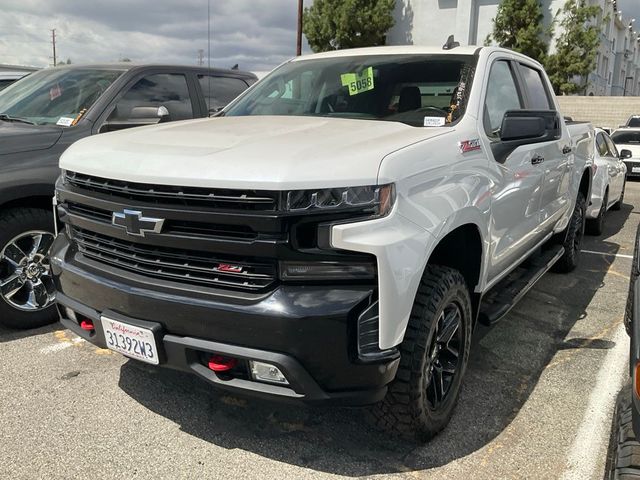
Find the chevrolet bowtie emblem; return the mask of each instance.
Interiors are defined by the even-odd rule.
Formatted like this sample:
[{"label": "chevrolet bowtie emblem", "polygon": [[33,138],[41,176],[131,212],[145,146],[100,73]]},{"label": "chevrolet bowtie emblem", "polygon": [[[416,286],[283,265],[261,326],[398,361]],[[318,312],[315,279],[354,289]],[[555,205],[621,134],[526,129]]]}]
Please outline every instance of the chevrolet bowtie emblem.
[{"label": "chevrolet bowtie emblem", "polygon": [[112,216],[112,224],[124,228],[128,234],[138,236],[144,237],[146,232],[160,233],[164,223],[164,219],[144,217],[141,211],[129,210],[125,209],[122,213],[118,212],[114,212]]}]

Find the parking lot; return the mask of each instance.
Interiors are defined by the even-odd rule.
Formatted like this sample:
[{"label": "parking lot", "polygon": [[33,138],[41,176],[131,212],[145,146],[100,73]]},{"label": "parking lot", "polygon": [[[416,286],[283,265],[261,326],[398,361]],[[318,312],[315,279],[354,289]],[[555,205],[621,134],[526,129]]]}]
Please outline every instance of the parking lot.
[{"label": "parking lot", "polygon": [[624,209],[609,213],[602,237],[586,237],[581,267],[570,276],[548,274],[504,320],[492,328],[477,330],[462,394],[453,421],[441,435],[425,446],[389,438],[366,424],[365,411],[349,409],[307,409],[218,394],[196,377],[151,367],[92,346],[56,325],[29,332],[0,330],[0,478],[302,478],[390,476],[400,478],[603,478],[615,398],[625,378],[628,341],[622,325],[635,232],[640,220],[640,183],[628,183]]}]

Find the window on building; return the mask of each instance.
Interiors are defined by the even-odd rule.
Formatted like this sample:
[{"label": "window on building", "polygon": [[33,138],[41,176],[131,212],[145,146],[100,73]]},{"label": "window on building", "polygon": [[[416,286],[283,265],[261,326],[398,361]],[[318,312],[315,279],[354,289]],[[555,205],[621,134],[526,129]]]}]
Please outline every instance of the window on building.
[{"label": "window on building", "polygon": [[484,124],[487,135],[497,137],[499,133],[504,116],[507,111],[522,109],[522,105],[511,68],[508,62],[504,61],[496,61],[491,68],[485,102],[485,117]]}]

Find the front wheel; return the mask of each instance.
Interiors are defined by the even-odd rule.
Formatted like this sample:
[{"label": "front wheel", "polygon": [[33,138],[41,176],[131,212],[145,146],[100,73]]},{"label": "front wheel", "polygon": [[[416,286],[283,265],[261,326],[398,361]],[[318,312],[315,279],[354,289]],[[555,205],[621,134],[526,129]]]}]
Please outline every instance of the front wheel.
[{"label": "front wheel", "polygon": [[563,244],[565,251],[562,257],[556,263],[553,268],[554,271],[560,273],[568,273],[574,270],[578,265],[582,242],[584,236],[585,224],[586,202],[584,195],[579,191],[576,201],[575,207],[565,233]]},{"label": "front wheel", "polygon": [[54,303],[55,299],[55,291],[51,274],[48,254],[54,238],[53,217],[52,213],[45,210],[33,208],[18,208],[5,211],[0,216],[0,323],[9,327],[23,329],[34,328],[55,322],[58,318]]},{"label": "front wheel", "polygon": [[472,322],[472,310],[469,292],[464,277],[456,270],[446,267],[431,265],[426,268],[419,287],[403,342],[400,347],[401,358],[396,377],[392,383],[384,400],[374,407],[373,413],[378,425],[403,436],[421,441],[427,441],[443,429],[452,416],[468,361]]}]

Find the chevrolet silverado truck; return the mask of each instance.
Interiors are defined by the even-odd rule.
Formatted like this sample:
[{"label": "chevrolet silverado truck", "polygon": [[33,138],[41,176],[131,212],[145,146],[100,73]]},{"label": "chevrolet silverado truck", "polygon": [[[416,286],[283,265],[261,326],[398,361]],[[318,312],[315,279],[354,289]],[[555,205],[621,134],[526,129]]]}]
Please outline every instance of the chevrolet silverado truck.
[{"label": "chevrolet silverado truck", "polygon": [[300,57],[283,64],[236,99],[215,118],[106,134],[77,142],[64,153],[56,191],[58,216],[65,226],[53,245],[51,260],[62,324],[89,342],[144,362],[192,372],[220,389],[287,401],[368,405],[381,425],[405,436],[426,440],[445,427],[452,414],[468,361],[472,333],[477,322],[491,324],[502,317],[549,268],[569,273],[578,264],[592,177],[594,131],[590,124],[565,124],[542,66],[525,56],[499,48],[455,48],[448,50],[414,46],[346,50]]},{"label": "chevrolet silverado truck", "polygon": [[51,202],[61,153],[76,140],[95,134],[137,126],[204,117],[222,107],[258,79],[253,74],[238,71],[162,65],[124,64],[57,67],[36,72],[0,91],[0,323],[15,328],[32,328],[57,321],[58,317],[54,303],[55,293],[47,254],[55,233]]}]

